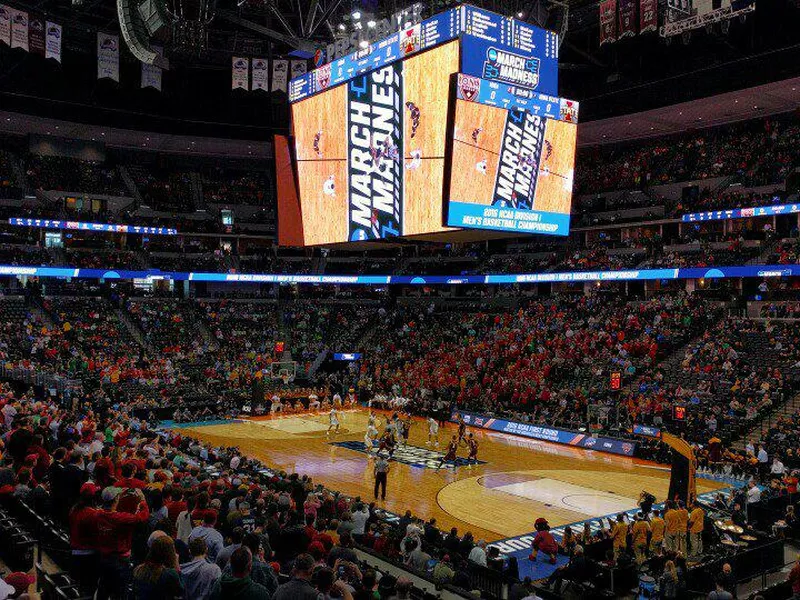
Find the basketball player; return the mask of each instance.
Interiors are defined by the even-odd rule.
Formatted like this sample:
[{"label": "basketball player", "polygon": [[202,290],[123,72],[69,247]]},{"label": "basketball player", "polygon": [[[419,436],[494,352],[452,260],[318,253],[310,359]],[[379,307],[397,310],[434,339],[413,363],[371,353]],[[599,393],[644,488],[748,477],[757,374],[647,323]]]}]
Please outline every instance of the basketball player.
[{"label": "basketball player", "polygon": [[421,111],[413,102],[407,101],[405,105],[410,110],[411,124],[411,133],[410,137],[414,138],[418,127],[420,122]]},{"label": "basketball player", "polygon": [[335,196],[335,179],[332,173],[326,180],[323,185],[323,194],[330,196]]},{"label": "basketball player", "polygon": [[439,465],[437,466],[437,470],[443,466],[445,462],[451,462],[455,468],[457,456],[458,440],[455,434],[448,445],[445,455],[442,458]]},{"label": "basketball player", "polygon": [[333,397],[333,407],[336,408],[340,408],[342,405],[342,399],[339,393],[337,392],[336,392]]},{"label": "basketball player", "polygon": [[331,410],[329,414],[329,427],[325,435],[330,435],[331,430],[334,430],[334,434],[338,433],[340,425],[338,417],[339,413],[335,405]]},{"label": "basketball player", "polygon": [[368,430],[370,426],[371,427],[377,428],[377,420],[374,411],[370,410],[369,412],[368,419]]},{"label": "basketball player", "polygon": [[471,135],[473,143],[477,144],[478,142],[478,137],[482,131],[482,127],[474,128]]},{"label": "basketball player", "polygon": [[402,425],[402,429],[403,443],[404,445],[408,445],[412,423],[411,415],[408,415],[405,419],[401,421]]},{"label": "basketball player", "polygon": [[428,419],[428,440],[425,445],[430,445],[433,443],[436,448],[440,447],[439,446],[439,424],[431,415]]},{"label": "basketball player", "polygon": [[282,412],[283,408],[280,397],[276,392],[271,398],[271,403],[272,401],[270,412],[273,414],[280,412]]},{"label": "basketball player", "polygon": [[462,442],[466,443],[465,437],[466,433],[466,424],[464,420],[463,416],[459,415],[458,424],[458,436],[457,441],[460,446]]},{"label": "basketball player", "polygon": [[468,462],[468,466],[471,468],[473,464],[477,464],[478,462],[477,456],[478,452],[478,442],[474,437],[473,433],[469,433],[467,439],[467,445],[469,449]]},{"label": "basketball player", "polygon": [[320,406],[319,398],[315,391],[312,390],[311,394],[309,396],[309,410],[318,410]]},{"label": "basketball player", "polygon": [[379,449],[379,453],[384,452],[388,453],[389,458],[392,458],[395,450],[395,442],[394,435],[390,426],[388,424],[380,443]]},{"label": "basketball player", "polygon": [[320,130],[314,135],[313,142],[313,147],[314,151],[319,158],[324,157],[320,149],[320,142],[323,132],[324,131]]},{"label": "basketball player", "polygon": [[415,170],[419,168],[421,164],[421,150],[415,149],[410,152],[411,161],[406,163],[406,168],[409,170]]},{"label": "basketball player", "polygon": [[367,452],[370,456],[375,448],[375,443],[378,438],[378,431],[374,425],[375,424],[369,423],[364,438],[365,448]]}]

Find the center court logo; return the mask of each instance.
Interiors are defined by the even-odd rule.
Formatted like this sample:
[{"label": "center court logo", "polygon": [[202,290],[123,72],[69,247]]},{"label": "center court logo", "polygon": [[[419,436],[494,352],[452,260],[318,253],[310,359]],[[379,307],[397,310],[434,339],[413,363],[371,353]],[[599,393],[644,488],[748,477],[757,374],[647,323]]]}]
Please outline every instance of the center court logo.
[{"label": "center court logo", "polygon": [[495,80],[532,88],[537,88],[539,83],[540,59],[524,56],[491,47],[487,50],[486,59],[483,66],[483,78],[490,80]]},{"label": "center court logo", "polygon": [[[406,445],[397,448],[394,453],[392,460],[400,463],[419,468],[435,469],[439,466],[444,455],[442,453],[433,451],[419,447]],[[344,441],[342,442],[333,442],[331,445],[337,446],[364,453],[368,452],[363,442],[353,441]],[[469,463],[466,458],[457,457],[454,465],[451,463],[443,463],[442,468],[452,469],[462,466],[467,466]],[[477,461],[477,464],[487,464],[483,461]]]}]

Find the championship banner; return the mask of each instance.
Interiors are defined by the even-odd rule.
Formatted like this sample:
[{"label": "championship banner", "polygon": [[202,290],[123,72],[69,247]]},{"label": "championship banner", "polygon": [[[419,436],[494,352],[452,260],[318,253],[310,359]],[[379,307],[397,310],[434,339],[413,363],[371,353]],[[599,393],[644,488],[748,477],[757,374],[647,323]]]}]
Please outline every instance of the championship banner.
[{"label": "championship banner", "polygon": [[54,59],[60,63],[61,63],[61,55],[62,35],[63,31],[61,25],[48,21],[46,24],[46,44],[45,57],[48,59]]},{"label": "championship banner", "polygon": [[299,77],[303,75],[307,72],[307,60],[292,60],[290,70],[290,80]]},{"label": "championship banner", "polygon": [[619,0],[618,21],[618,32],[619,30],[618,41],[628,37],[632,37],[636,35],[636,20],[635,16],[637,0]]},{"label": "championship banner", "polygon": [[119,49],[118,36],[115,35],[98,32],[97,37],[97,78],[102,79],[107,78],[119,82]]},{"label": "championship banner", "polygon": [[29,52],[29,36],[28,13],[22,11],[11,9],[11,48],[20,48]]},{"label": "championship banner", "polygon": [[11,25],[11,9],[5,5],[0,5],[0,42],[10,45]]},{"label": "championship banner", "polygon": [[500,162],[498,167],[493,196],[495,206],[499,206],[525,210],[531,210],[533,206],[533,198],[538,176],[538,167],[543,145],[545,128],[544,121],[541,117],[525,111],[511,110],[508,115],[501,143]]},{"label": "championship banner", "polygon": [[[162,89],[162,69],[155,65],[145,63],[141,63],[141,88],[143,89],[149,87],[161,91]],[[163,48],[155,45],[151,47],[159,57],[163,57]]]},{"label": "championship banner", "polygon": [[288,80],[289,60],[277,59],[273,60],[272,71],[272,80],[271,91],[281,91],[286,92]]},{"label": "championship banner", "polygon": [[248,91],[249,89],[249,59],[240,57],[232,57],[232,89],[240,89]]},{"label": "championship banner", "polygon": [[45,23],[41,18],[35,17],[31,17],[29,21],[29,49],[31,53],[44,57],[46,53],[45,48]]},{"label": "championship banner", "polygon": [[268,60],[260,58],[252,58],[252,91],[258,90],[269,91],[268,80]]},{"label": "championship banner", "polygon": [[640,0],[639,13],[639,22],[640,20],[639,31],[640,34],[653,31],[653,32],[657,31],[657,23],[658,19],[657,6],[657,0]]},{"label": "championship banner", "polygon": [[599,5],[600,35],[600,46],[607,42],[612,42],[616,41],[616,0],[603,0]]},{"label": "championship banner", "polygon": [[404,97],[402,71],[403,63],[394,63],[348,82],[347,91],[347,124],[348,140],[347,155],[348,181],[344,189],[348,190],[348,236],[351,241],[378,239],[400,235],[403,230],[403,187],[404,167],[400,149],[403,147]]}]

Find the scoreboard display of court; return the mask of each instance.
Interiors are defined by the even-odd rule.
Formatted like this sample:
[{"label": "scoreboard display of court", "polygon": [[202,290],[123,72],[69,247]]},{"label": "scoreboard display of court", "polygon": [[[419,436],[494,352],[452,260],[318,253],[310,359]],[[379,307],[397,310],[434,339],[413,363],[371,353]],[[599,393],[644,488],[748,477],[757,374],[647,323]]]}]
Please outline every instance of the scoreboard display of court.
[{"label": "scoreboard display of court", "polygon": [[292,169],[295,194],[282,194],[279,186],[279,214],[292,217],[279,220],[279,240],[295,245],[314,245],[438,234],[464,229],[567,235],[569,228],[578,104],[557,97],[558,38],[554,33],[464,5],[428,19],[352,55],[329,63],[290,82],[292,121]]}]

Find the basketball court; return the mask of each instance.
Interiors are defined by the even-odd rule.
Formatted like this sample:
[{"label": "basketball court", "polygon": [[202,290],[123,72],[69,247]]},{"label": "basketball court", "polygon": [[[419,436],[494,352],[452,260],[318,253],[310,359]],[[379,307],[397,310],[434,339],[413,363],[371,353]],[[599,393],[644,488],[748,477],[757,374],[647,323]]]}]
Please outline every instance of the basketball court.
[{"label": "basketball court", "polygon": [[[449,424],[439,432],[440,448],[426,446],[428,427],[423,419],[414,419],[408,447],[397,450],[389,476],[386,502],[378,505],[399,515],[408,510],[425,519],[436,518],[440,529],[458,528],[461,534],[471,530],[476,539],[495,541],[524,536],[533,531],[533,523],[539,517],[545,517],[554,528],[635,509],[641,490],[647,490],[661,500],[668,494],[669,469],[636,459],[529,439],[517,436],[471,428],[479,443],[479,465],[436,468],[447,442],[456,431],[455,425]],[[340,434],[328,436],[328,413],[260,417],[238,422],[184,428],[186,433],[217,446],[237,446],[247,455],[257,458],[272,468],[307,475],[330,489],[371,501],[373,488],[372,459],[364,450],[363,441],[368,415],[363,409],[341,412]],[[724,483],[698,479],[696,491],[700,494],[726,487]],[[381,432],[387,416],[381,413],[378,428]],[[466,459],[467,449],[461,447],[458,456]]]}]

